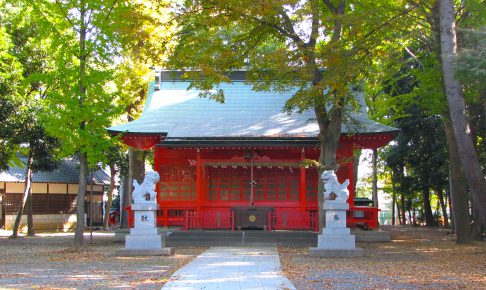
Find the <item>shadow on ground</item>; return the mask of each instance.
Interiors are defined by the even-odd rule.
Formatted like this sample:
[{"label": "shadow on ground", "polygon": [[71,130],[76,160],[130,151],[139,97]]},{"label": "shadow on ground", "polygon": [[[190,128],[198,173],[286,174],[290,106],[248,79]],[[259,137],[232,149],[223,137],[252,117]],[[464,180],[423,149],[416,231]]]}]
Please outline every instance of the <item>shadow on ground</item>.
[{"label": "shadow on ground", "polygon": [[160,289],[170,277],[173,272],[205,250],[205,248],[178,248],[176,255],[168,257],[163,256],[126,258],[113,256],[114,251],[123,247],[123,243],[114,243],[111,234],[95,235],[92,243],[80,249],[73,248],[73,235],[55,235],[40,236],[31,238],[23,237],[12,239],[5,237],[0,237],[0,282],[1,288],[32,288],[93,289],[100,288],[104,289],[117,288],[144,289]]},{"label": "shadow on ground", "polygon": [[279,248],[280,259],[284,272],[297,289],[459,289],[486,289],[486,242],[477,242],[473,245],[456,245],[453,237],[447,230],[397,226],[382,228],[391,234],[392,241],[387,243],[357,243],[365,249],[365,257],[347,258],[318,258],[309,256],[306,248]]}]

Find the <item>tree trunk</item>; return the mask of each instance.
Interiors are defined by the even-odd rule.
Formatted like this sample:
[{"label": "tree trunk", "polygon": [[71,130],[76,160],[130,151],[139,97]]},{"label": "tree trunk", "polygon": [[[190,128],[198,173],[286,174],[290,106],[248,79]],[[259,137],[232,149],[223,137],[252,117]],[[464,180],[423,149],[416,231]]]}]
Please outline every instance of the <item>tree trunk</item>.
[{"label": "tree trunk", "polygon": [[85,195],[87,188],[88,164],[87,157],[87,153],[84,152],[80,154],[80,159],[79,184],[76,201],[76,207],[77,221],[75,230],[74,243],[76,247],[80,247],[84,245],[84,238],[85,216]]},{"label": "tree trunk", "polygon": [[[76,247],[80,247],[84,245],[85,207],[85,195],[87,188],[88,162],[87,154],[82,147],[79,152],[80,158],[79,184],[76,201],[76,209],[77,219],[74,240],[74,244]],[[86,60],[87,56],[86,47],[86,41],[87,29],[85,21],[86,11],[85,2],[81,0],[79,12],[80,17],[79,40],[79,78],[78,82],[79,86],[79,98],[78,102],[80,108],[83,108],[86,95],[85,79],[86,75]],[[83,132],[86,128],[86,120],[82,120],[79,125],[80,131]]]},{"label": "tree trunk", "polygon": [[401,210],[401,214],[402,224],[404,225],[406,224],[405,207],[405,199],[404,194],[402,191],[400,194]]},{"label": "tree trunk", "polygon": [[431,207],[430,194],[430,190],[428,187],[424,187],[423,189],[424,209],[424,214],[425,218],[426,226],[431,227],[435,225],[434,219]]},{"label": "tree trunk", "polygon": [[133,180],[137,180],[138,183],[142,183],[145,176],[145,152],[142,150],[138,150],[130,147],[129,152],[129,189],[130,194],[133,190]]},{"label": "tree trunk", "polygon": [[125,175],[121,177],[120,198],[120,228],[123,229],[127,229],[129,228],[128,221],[128,213],[124,208],[130,205],[130,199],[128,182],[129,178],[128,175]]},{"label": "tree trunk", "polygon": [[117,175],[116,169],[114,164],[110,164],[110,183],[109,188],[106,205],[105,206],[105,213],[103,223],[103,227],[105,231],[108,228],[109,220],[110,209],[112,205],[113,195],[113,194],[115,187],[115,179],[116,173]]},{"label": "tree trunk", "polygon": [[463,167],[469,169],[464,171],[472,196],[473,202],[479,218],[486,224],[486,181],[469,132],[464,98],[462,93],[462,89],[459,82],[454,79],[454,70],[453,65],[457,50],[457,44],[455,26],[455,21],[454,4],[452,0],[440,0],[440,19],[441,59],[444,85],[446,93],[453,131],[457,144],[460,160]]},{"label": "tree trunk", "polygon": [[337,147],[338,149],[342,120],[342,109],[338,108],[334,108],[331,112],[331,118],[329,119],[325,108],[316,106],[315,111],[320,130],[318,137],[320,144],[320,153],[319,162],[321,166],[318,171],[318,199],[319,221],[319,227],[321,232],[325,224],[324,213],[323,209],[324,197],[323,195],[324,191],[324,185],[320,177],[324,170],[332,170],[336,171],[338,168],[336,157]]},{"label": "tree trunk", "polygon": [[477,210],[473,205],[472,209],[473,213],[472,236],[474,240],[477,240],[482,241],[483,239],[483,234],[485,231],[485,227],[482,223],[480,219],[476,216],[476,212]]},{"label": "tree trunk", "polygon": [[379,207],[378,200],[377,178],[377,149],[373,149],[372,154],[372,193],[373,207],[377,208]]},{"label": "tree trunk", "polygon": [[[409,208],[407,212],[408,212],[409,219],[409,223],[411,223],[414,227],[416,224],[416,220],[415,215],[416,217],[415,208],[411,208],[411,209]],[[413,211],[413,216],[412,213],[412,209]]]},{"label": "tree trunk", "polygon": [[447,117],[444,120],[444,127],[449,148],[449,186],[451,205],[452,203],[451,212],[453,213],[456,237],[457,237],[456,243],[463,244],[472,243],[471,218],[469,208],[469,201],[465,176],[458,154],[456,140],[454,137],[454,133],[450,122]]},{"label": "tree trunk", "polygon": [[444,197],[444,195],[441,188],[437,189],[438,201],[439,201],[442,214],[442,221],[443,219],[442,225],[447,228],[449,227],[448,217],[447,210],[447,206]]},{"label": "tree trunk", "polygon": [[448,197],[447,199],[450,212],[450,224],[451,234],[455,234],[456,232],[455,221],[454,212],[452,209],[452,205],[450,192],[450,188],[448,187],[446,191],[446,193]]},{"label": "tree trunk", "polygon": [[391,220],[393,226],[394,225],[396,224],[395,212],[396,198],[396,196],[395,185],[393,181],[392,183],[392,222]]},{"label": "tree trunk", "polygon": [[398,223],[399,225],[403,225],[404,224],[402,218],[400,205],[399,204],[397,200],[396,203],[396,207],[397,211]]},{"label": "tree trunk", "polygon": [[[32,198],[32,187],[31,185],[28,192],[27,203],[27,212],[28,210],[27,219],[27,236],[31,237],[35,236],[35,233],[33,221],[33,217]],[[29,177],[30,181],[30,184],[32,184],[32,171],[31,169]]]},{"label": "tree trunk", "polygon": [[18,234],[18,231],[21,220],[26,202],[29,194],[28,194],[31,188],[31,169],[33,161],[33,156],[31,151],[29,149],[29,154],[26,166],[25,179],[25,183],[24,190],[21,203],[20,204],[14,224],[12,232],[11,238],[17,238]]},{"label": "tree trunk", "polygon": [[[129,171],[128,182],[125,188],[129,189],[124,193],[123,200],[124,207],[131,205],[131,194],[133,190],[133,180],[137,180],[138,183],[142,183],[145,175],[145,155],[143,150],[138,150],[130,147],[128,152],[129,158]],[[128,221],[128,215],[126,219]],[[128,223],[126,226],[129,227]]]}]

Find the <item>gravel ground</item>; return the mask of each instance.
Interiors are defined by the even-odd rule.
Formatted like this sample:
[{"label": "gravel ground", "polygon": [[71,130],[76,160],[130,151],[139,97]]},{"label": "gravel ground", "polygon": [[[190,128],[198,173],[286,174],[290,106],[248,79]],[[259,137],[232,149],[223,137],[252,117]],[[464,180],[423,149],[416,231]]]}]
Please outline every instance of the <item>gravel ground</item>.
[{"label": "gravel ground", "polygon": [[73,236],[56,234],[33,237],[21,237],[17,239],[10,239],[5,237],[5,231],[3,237],[0,237],[0,289],[111,289],[118,288],[141,289],[160,289],[177,269],[189,262],[207,248],[177,248],[174,256],[141,257],[129,258],[112,256],[116,249],[124,248],[124,243],[114,243],[112,234],[104,234],[96,233],[91,244],[87,244],[81,249],[73,249]]},{"label": "gravel ground", "polygon": [[309,256],[307,248],[279,248],[280,259],[284,272],[297,289],[486,289],[486,242],[477,242],[473,245],[456,245],[452,237],[446,230],[406,227],[384,227],[386,231],[390,232],[393,240],[389,243],[357,243],[365,249],[365,257],[353,258],[319,258]]},{"label": "gravel ground", "polygon": [[[358,243],[365,251],[365,257],[355,258],[318,258],[309,256],[307,248],[279,248],[280,260],[284,272],[297,289],[486,289],[486,242],[478,242],[473,245],[456,245],[451,236],[445,230],[404,227],[385,227],[391,233],[393,241],[389,243]],[[177,247],[175,256],[165,257],[139,257],[125,258],[113,256],[114,250],[124,248],[123,243],[113,243],[111,233],[96,232],[92,243],[79,250],[73,248],[73,234],[39,234],[34,238],[22,237],[14,240],[6,238],[8,233],[0,230],[0,289],[110,289],[117,288],[140,289],[160,289],[175,271],[203,252],[206,248]]]}]

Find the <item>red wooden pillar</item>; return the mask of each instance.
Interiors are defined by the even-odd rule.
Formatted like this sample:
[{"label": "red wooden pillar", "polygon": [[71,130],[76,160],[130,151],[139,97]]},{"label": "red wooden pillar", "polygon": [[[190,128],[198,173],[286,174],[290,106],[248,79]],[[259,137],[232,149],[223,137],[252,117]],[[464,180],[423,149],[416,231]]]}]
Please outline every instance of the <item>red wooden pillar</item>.
[{"label": "red wooden pillar", "polygon": [[354,181],[354,162],[349,162],[347,166],[348,171],[347,173],[350,183],[348,187],[349,193],[348,202],[350,207],[354,207],[354,198],[355,194]]},{"label": "red wooden pillar", "polygon": [[170,226],[168,224],[168,208],[164,208],[163,211],[163,218],[164,222],[163,226],[166,227]]},{"label": "red wooden pillar", "polygon": [[[304,212],[305,212],[306,208],[306,176],[305,167],[300,167],[300,182],[299,191],[301,207],[301,211]],[[305,150],[303,147],[301,150],[301,161],[304,161],[305,159]]]},{"label": "red wooden pillar", "polygon": [[202,189],[202,172],[201,155],[200,150],[198,147],[196,154],[196,208],[199,213],[201,209]]}]

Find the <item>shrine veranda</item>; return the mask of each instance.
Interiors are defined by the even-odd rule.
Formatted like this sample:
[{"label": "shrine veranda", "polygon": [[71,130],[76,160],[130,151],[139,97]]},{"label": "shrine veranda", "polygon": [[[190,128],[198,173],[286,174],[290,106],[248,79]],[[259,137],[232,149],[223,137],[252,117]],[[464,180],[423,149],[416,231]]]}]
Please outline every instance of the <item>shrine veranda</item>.
[{"label": "shrine veranda", "polygon": [[[162,75],[162,82],[150,84],[149,95],[142,116],[134,121],[109,128],[113,134],[122,134],[122,140],[127,144],[139,149],[154,148],[154,169],[161,177],[156,187],[158,207],[157,226],[176,226],[186,229],[224,229],[307,230],[318,231],[317,198],[318,177],[316,168],[306,168],[302,166],[304,159],[318,160],[319,155],[318,128],[313,111],[289,114],[281,111],[285,102],[294,93],[256,92],[251,90],[251,86],[239,80],[219,86],[225,93],[225,103],[221,104],[209,99],[199,97],[198,92],[187,90],[189,83]],[[385,145],[397,135],[398,130],[368,119],[363,108],[351,116],[355,121],[356,125],[343,126],[337,156],[339,167],[337,175],[340,182],[350,178],[347,223],[351,227],[361,224],[374,228],[378,227],[378,208],[354,205],[354,172],[353,153],[355,149],[374,149]]]}]

